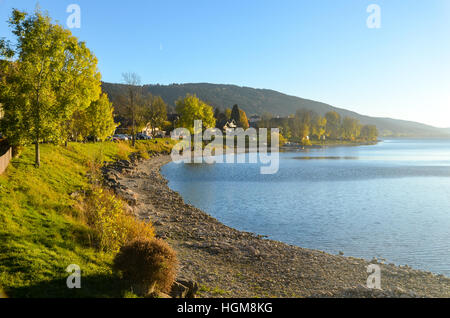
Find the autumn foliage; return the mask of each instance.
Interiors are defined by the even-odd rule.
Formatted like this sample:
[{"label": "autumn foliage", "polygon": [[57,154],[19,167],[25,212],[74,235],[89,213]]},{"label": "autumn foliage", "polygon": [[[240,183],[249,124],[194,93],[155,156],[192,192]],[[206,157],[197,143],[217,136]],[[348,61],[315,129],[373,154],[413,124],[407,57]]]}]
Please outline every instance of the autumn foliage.
[{"label": "autumn foliage", "polygon": [[169,292],[176,277],[177,265],[177,260],[175,251],[165,242],[159,239],[147,240],[143,239],[134,241],[122,247],[114,260],[114,269],[122,273],[124,279],[130,282],[135,293],[142,296],[145,296],[155,291]]}]

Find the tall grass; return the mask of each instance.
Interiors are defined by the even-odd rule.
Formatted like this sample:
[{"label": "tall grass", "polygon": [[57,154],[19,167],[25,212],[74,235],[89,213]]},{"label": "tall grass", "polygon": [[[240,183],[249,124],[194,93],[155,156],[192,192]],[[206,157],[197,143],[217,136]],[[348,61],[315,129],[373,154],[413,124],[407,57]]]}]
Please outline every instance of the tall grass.
[{"label": "tall grass", "polygon": [[154,233],[152,225],[138,220],[124,208],[124,203],[110,191],[94,185],[91,192],[81,203],[80,208],[86,224],[93,230],[89,238],[92,245],[106,252],[117,253],[122,246],[127,243],[139,239],[150,239],[154,238]]}]

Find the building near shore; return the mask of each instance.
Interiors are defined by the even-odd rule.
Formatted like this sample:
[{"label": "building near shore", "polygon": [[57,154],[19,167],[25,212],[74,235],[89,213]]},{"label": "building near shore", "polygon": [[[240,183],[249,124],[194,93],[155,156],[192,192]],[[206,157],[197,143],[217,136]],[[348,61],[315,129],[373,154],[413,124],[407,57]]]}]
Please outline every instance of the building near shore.
[{"label": "building near shore", "polygon": [[223,129],[224,134],[225,133],[232,132],[236,127],[237,129],[237,125],[234,119],[228,121],[227,122],[224,126]]}]

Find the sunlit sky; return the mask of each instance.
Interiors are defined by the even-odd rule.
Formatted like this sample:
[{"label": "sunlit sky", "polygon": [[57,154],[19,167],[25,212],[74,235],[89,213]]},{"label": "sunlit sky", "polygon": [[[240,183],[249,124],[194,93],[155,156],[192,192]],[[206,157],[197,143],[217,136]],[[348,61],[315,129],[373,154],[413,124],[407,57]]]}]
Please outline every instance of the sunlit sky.
[{"label": "sunlit sky", "polygon": [[[413,120],[441,127],[450,127],[450,0],[341,0],[272,0],[133,0],[129,1],[81,0],[40,0],[39,6],[62,24],[66,24],[67,16],[66,9],[69,4],[78,4],[81,9],[81,28],[72,30],[74,34],[87,43],[99,59],[99,67],[105,81],[120,82],[122,72],[137,72],[145,84],[162,84],[207,82],[273,89],[288,94],[320,101],[368,115]],[[36,4],[36,0],[0,0],[0,37],[11,37],[7,21],[13,7],[33,11]],[[370,4],[378,4],[381,9],[381,29],[369,29],[365,23],[370,14],[365,11]]]}]

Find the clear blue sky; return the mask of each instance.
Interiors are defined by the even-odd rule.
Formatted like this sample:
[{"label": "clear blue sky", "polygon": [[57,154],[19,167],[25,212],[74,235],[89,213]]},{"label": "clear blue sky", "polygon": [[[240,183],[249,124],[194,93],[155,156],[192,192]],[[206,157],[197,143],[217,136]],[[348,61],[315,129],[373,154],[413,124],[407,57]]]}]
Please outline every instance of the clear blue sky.
[{"label": "clear blue sky", "polygon": [[[363,114],[414,120],[442,127],[450,127],[450,0],[291,0],[160,0],[107,1],[103,0],[40,0],[40,7],[64,25],[67,18],[66,7],[73,2],[81,6],[81,28],[72,30],[74,34],[87,43],[99,59],[99,67],[105,81],[120,82],[122,72],[130,71],[137,72],[146,84],[157,83],[161,84],[203,82],[233,84],[258,88],[267,88],[353,110]],[[12,7],[33,11],[36,0],[0,0],[0,37],[10,37],[7,21]],[[373,3],[381,7],[381,29],[368,29],[366,23],[369,14],[365,9]]]}]

